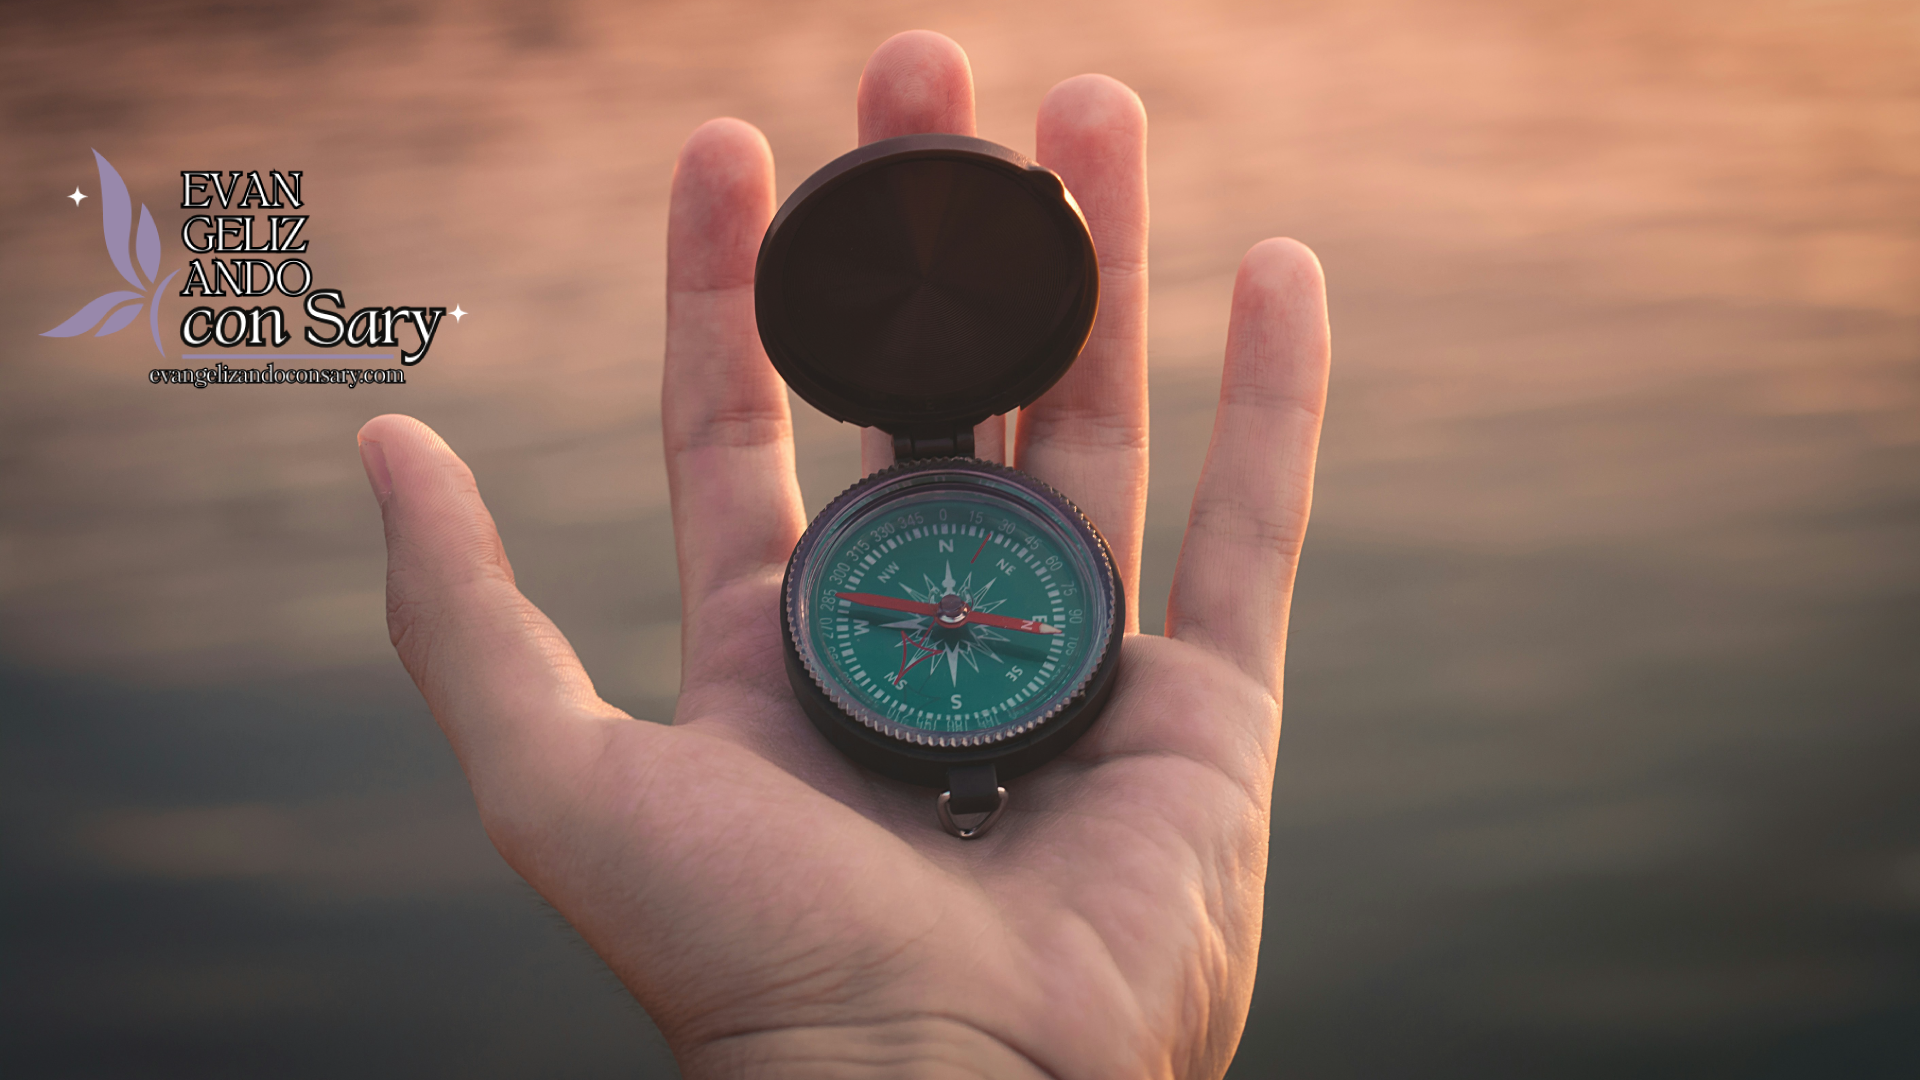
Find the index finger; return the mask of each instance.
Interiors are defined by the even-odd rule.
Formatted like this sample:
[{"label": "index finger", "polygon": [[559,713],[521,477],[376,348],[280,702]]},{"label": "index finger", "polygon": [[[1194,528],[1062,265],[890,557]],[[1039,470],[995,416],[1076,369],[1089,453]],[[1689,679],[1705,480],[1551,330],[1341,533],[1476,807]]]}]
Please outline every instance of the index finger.
[{"label": "index finger", "polygon": [[689,137],[676,163],[668,218],[667,335],[662,392],[662,421],[685,615],[692,620],[707,597],[733,580],[783,564],[805,523],[795,474],[786,388],[761,349],[753,309],[754,259],[773,208],[773,164],[767,142],[756,129],[740,120],[722,119],[706,123]]}]

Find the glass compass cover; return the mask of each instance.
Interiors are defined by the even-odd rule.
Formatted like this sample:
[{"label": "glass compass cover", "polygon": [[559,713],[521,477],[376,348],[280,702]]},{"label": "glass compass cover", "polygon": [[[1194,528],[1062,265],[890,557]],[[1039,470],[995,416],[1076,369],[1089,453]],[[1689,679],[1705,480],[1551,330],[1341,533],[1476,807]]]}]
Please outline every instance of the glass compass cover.
[{"label": "glass compass cover", "polygon": [[1023,735],[1057,714],[1086,684],[1106,651],[1114,614],[1105,546],[1087,543],[1077,513],[975,466],[910,474],[871,491],[820,523],[817,542],[793,584],[790,632],[812,679],[841,708],[876,732],[926,747],[980,747]]}]

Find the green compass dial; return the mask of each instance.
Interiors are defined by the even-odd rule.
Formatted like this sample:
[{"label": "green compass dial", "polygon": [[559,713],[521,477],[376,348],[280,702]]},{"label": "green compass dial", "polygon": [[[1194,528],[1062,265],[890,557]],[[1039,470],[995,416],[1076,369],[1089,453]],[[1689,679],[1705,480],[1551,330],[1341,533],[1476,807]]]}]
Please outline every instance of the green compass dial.
[{"label": "green compass dial", "polygon": [[1110,601],[1099,583],[1105,580],[1104,553],[1092,550],[1060,510],[1014,484],[970,473],[963,478],[930,473],[878,489],[872,498],[848,506],[825,530],[800,577],[797,599],[804,605],[795,636],[810,672],[837,703],[876,729],[930,745],[977,745],[1020,731],[1053,714],[1083,687],[1105,646],[1111,625]]}]

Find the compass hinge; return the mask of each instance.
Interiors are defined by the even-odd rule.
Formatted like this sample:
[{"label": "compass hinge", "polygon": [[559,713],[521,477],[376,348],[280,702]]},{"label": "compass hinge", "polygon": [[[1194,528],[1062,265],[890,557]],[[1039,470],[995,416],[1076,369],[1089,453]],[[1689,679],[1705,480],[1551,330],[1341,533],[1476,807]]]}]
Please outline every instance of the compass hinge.
[{"label": "compass hinge", "polygon": [[954,457],[970,457],[974,455],[975,447],[973,429],[969,426],[941,436],[893,434],[894,458],[899,461],[923,458]]}]

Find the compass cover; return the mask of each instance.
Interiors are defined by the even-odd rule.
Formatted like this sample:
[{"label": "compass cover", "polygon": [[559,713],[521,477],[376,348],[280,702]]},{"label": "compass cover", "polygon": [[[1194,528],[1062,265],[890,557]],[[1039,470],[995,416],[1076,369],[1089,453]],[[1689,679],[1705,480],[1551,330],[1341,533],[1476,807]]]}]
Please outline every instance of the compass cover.
[{"label": "compass cover", "polygon": [[1087,339],[1097,308],[1098,268],[1085,220],[1058,176],[998,143],[957,135],[919,134],[870,143],[823,166],[790,196],[770,225],[757,258],[755,292],[758,329],[772,363],[798,395],[829,416],[896,434],[938,437],[1031,402],[1063,376]]}]

